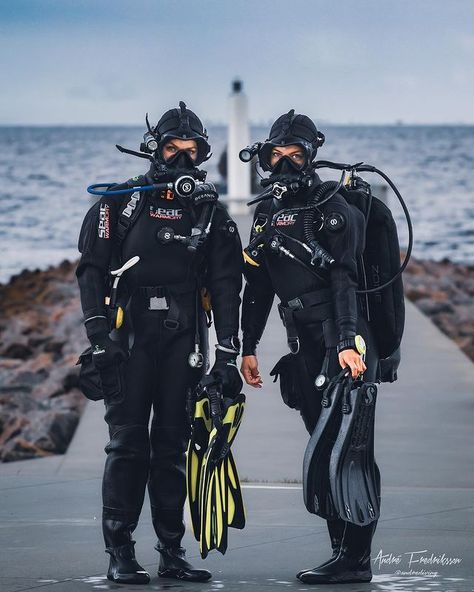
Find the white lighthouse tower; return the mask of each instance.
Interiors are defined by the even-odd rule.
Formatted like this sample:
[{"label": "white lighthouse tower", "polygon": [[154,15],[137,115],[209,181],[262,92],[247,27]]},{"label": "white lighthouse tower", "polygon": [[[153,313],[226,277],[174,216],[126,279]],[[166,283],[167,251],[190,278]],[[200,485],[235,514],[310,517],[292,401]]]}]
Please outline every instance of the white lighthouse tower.
[{"label": "white lighthouse tower", "polygon": [[241,149],[249,145],[250,137],[248,118],[248,100],[242,89],[243,84],[241,80],[235,79],[232,84],[232,91],[229,98],[229,124],[228,133],[227,166],[228,197],[233,211],[235,212],[238,202],[249,198],[251,194],[251,168],[248,163],[241,162],[239,158],[239,153]]}]

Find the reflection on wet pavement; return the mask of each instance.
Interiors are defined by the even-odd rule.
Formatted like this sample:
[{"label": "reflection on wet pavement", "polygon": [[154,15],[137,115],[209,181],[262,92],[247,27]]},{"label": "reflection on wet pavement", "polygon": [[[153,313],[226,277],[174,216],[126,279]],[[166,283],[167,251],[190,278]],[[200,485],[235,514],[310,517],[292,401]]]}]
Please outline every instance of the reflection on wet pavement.
[{"label": "reflection on wet pavement", "polygon": [[[474,587],[464,578],[438,576],[426,576],[383,574],[373,575],[373,581],[369,584],[345,584],[340,588],[348,592],[429,592],[433,591],[440,592],[474,592]],[[282,580],[269,578],[261,580],[215,580],[206,584],[199,584],[199,591],[204,592],[213,592],[217,590],[235,591],[247,587],[267,589],[285,587],[300,591],[317,589],[313,586],[303,586],[296,581]],[[105,575],[76,578],[69,580],[89,585],[92,589],[101,590],[127,590],[126,586],[108,581]],[[186,590],[196,589],[196,585],[192,583],[175,581],[166,581],[156,578],[143,589],[148,590],[170,590],[179,588]],[[58,583],[53,580],[37,580],[43,583]],[[130,590],[136,590],[138,587],[129,587]]]}]

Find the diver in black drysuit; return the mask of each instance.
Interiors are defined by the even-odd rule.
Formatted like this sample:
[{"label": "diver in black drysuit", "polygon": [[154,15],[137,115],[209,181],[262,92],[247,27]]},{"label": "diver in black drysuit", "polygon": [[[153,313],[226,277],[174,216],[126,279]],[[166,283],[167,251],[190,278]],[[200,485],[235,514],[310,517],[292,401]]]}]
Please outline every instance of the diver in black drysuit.
[{"label": "diver in black drysuit", "polygon": [[[188,357],[195,349],[196,313],[199,317],[201,349],[206,356],[205,346],[207,329],[200,296],[201,286],[205,285],[212,299],[212,310],[218,341],[215,364],[211,371],[227,388],[239,392],[242,384],[235,362],[238,351],[238,329],[242,266],[241,245],[236,226],[223,206],[217,203],[209,235],[203,246],[194,254],[178,241],[163,243],[156,234],[165,227],[182,236],[190,236],[201,206],[192,205],[202,197],[218,197],[211,183],[199,186],[191,198],[180,198],[171,191],[142,191],[140,199],[145,201],[138,217],[121,244],[121,253],[117,254],[117,224],[130,196],[114,195],[101,197],[99,208],[92,208],[84,221],[80,239],[81,258],[77,271],[87,334],[95,354],[94,362],[99,371],[104,391],[105,417],[110,435],[103,479],[103,530],[106,551],[111,555],[108,578],[121,583],[148,583],[150,577],[136,561],[131,534],[137,525],[147,484],[150,499],[153,525],[158,539],[157,549],[161,554],[158,576],[204,582],[212,576],[208,571],[195,569],[186,561],[181,541],[184,534],[183,509],[186,497],[185,468],[185,452],[189,434],[189,421],[186,409],[187,390],[196,386],[206,370],[206,362],[199,368],[189,366]],[[118,259],[122,263],[137,255],[141,258],[138,263],[125,272],[120,284],[129,299],[127,321],[133,328],[134,341],[128,356],[123,337],[119,343],[110,339],[105,300],[108,273]],[[184,146],[190,146],[189,137],[199,142],[205,131],[194,113],[182,107],[167,112],[154,129],[159,143],[155,156],[163,161],[161,151],[167,142],[178,144],[184,135]],[[193,151],[177,150],[177,155],[166,162],[169,172],[194,166]],[[142,184],[166,180],[162,173],[156,174],[153,165]],[[122,376],[124,386],[117,395],[116,389],[117,373]],[[152,409],[153,413],[150,431],[149,420]]]},{"label": "diver in black drysuit", "polygon": [[[289,350],[296,352],[291,361],[297,365],[292,374],[298,382],[285,396],[287,404],[300,410],[306,428],[311,435],[315,427],[321,410],[322,391],[315,388],[315,378],[324,370],[328,380],[341,372],[340,354],[347,351],[357,362],[355,335],[362,334],[367,345],[365,380],[372,381],[377,379],[378,359],[376,345],[370,333],[356,290],[358,282],[357,259],[364,247],[364,216],[338,193],[319,207],[314,230],[318,242],[335,261],[322,267],[310,265],[311,255],[305,248],[288,237],[306,242],[303,226],[304,212],[293,209],[307,205],[321,181],[309,164],[324,139],[308,117],[291,112],[277,119],[273,126],[267,144],[260,153],[260,163],[271,172],[270,178],[288,185],[295,180],[301,184],[295,194],[289,189],[280,199],[272,198],[260,202],[256,208],[249,244],[264,244],[263,248],[251,251],[251,256],[246,258],[244,273],[246,280],[242,311],[243,353],[242,373],[247,383],[258,387],[260,382],[256,357],[256,347],[263,333],[275,294],[280,298],[279,312],[287,329]],[[361,527],[338,518],[327,522],[333,554],[330,560],[317,568],[300,572],[297,577],[305,583],[335,583],[350,580],[355,582],[362,573],[365,582],[370,572],[370,549],[376,523]],[[309,266],[302,266],[275,248],[274,236],[281,244]],[[304,161],[299,167],[287,148],[292,145],[303,153]],[[279,151],[285,153],[272,168],[270,158]],[[380,474],[376,467],[379,496],[380,492]],[[301,182],[302,173],[306,173],[307,186]],[[354,376],[359,372],[350,363]],[[311,268],[319,274],[320,279],[311,273]],[[287,385],[289,379],[279,377]],[[277,364],[273,373],[280,372]],[[258,253],[257,260],[251,258]]]}]

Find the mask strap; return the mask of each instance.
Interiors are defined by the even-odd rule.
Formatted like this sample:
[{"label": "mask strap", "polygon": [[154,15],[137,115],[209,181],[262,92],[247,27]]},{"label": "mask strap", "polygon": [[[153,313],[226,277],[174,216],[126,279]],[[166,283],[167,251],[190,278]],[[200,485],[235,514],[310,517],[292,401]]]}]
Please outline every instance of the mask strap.
[{"label": "mask strap", "polygon": [[186,104],[182,101],[181,100],[179,104],[180,110],[180,123],[178,132],[180,130],[186,131],[184,132],[192,131],[190,125],[189,120],[189,116],[187,112]]},{"label": "mask strap", "polygon": [[292,124],[296,116],[295,115],[295,111],[296,110],[292,109],[287,113],[286,117],[286,121],[283,123],[282,130],[282,135],[286,135],[291,127]]}]

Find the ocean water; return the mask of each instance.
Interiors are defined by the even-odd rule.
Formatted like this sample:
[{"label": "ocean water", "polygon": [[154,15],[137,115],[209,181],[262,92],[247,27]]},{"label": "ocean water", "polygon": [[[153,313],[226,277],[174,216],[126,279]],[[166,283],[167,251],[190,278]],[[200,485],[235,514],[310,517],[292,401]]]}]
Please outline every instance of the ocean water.
[{"label": "ocean water", "polygon": [[[120,182],[147,170],[147,162],[118,152],[114,147],[117,143],[134,149],[138,147],[144,130],[138,127],[0,127],[0,240],[1,244],[0,283],[24,269],[44,268],[66,258],[77,259],[77,239],[83,217],[92,201],[86,190],[87,184],[104,182]],[[382,169],[398,186],[411,212],[415,234],[414,253],[417,257],[438,260],[445,258],[458,262],[474,263],[474,206],[471,172],[474,168],[474,126],[386,126],[321,126],[326,136],[326,143],[317,156],[322,159],[349,162],[365,161]],[[208,180],[218,181],[217,163],[226,143],[226,129],[222,127],[209,127],[214,156],[207,164]],[[401,245],[406,244],[407,234],[402,212],[394,196],[388,201],[398,222]],[[253,139],[264,139],[269,130],[262,128],[252,128]],[[338,173],[328,171],[320,174],[324,179],[337,178]],[[369,182],[380,182],[372,175],[365,175]]]}]

